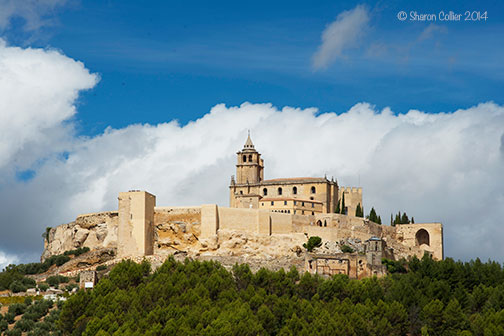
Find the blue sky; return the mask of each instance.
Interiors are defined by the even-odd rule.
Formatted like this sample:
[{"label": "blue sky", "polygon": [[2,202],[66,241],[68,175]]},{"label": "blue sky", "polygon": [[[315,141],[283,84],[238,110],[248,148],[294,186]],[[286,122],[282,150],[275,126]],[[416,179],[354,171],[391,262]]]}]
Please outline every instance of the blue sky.
[{"label": "blue sky", "polygon": [[[243,102],[270,102],[277,106],[318,107],[321,112],[334,111],[338,113],[345,111],[357,102],[366,101],[380,108],[389,106],[397,113],[404,113],[413,108],[432,113],[468,107],[483,101],[502,102],[504,27],[503,5],[498,2],[447,1],[434,3],[430,2],[278,1],[239,2],[235,1],[75,1],[68,2],[45,15],[52,23],[34,32],[23,29],[23,18],[14,18],[11,26],[4,33],[8,41],[14,44],[57,48],[69,57],[82,61],[90,71],[101,74],[101,81],[95,88],[81,96],[78,117],[80,134],[96,135],[108,126],[118,128],[133,123],[154,123],[177,119],[183,124],[202,116],[215,104],[237,105]],[[369,26],[356,46],[343,51],[343,56],[317,72],[312,65],[312,57],[321,42],[321,32],[342,12],[361,4],[370,12]],[[476,10],[489,13],[486,22],[434,22],[437,28],[429,37],[419,41],[419,37],[432,22],[400,22],[396,16],[400,10],[424,13],[437,13],[442,10],[459,13]]]},{"label": "blue sky", "polygon": [[[342,186],[363,186],[365,210],[373,205],[382,218],[404,210],[418,221],[441,221],[444,226],[446,255],[466,260],[477,257],[503,260],[504,164],[504,3],[495,1],[357,1],[256,1],[252,2],[196,1],[162,1],[0,0],[0,228],[0,268],[10,262],[37,261],[43,248],[40,236],[46,227],[74,221],[77,214],[117,209],[117,193],[138,188],[156,194],[160,205],[228,204],[228,183],[234,171],[234,156],[244,143],[248,128],[266,163],[265,178],[293,176],[335,176]],[[461,22],[410,21],[410,12],[438,15],[440,11],[463,14]],[[465,11],[486,13],[486,21],[463,21]],[[397,18],[402,10],[409,17],[403,22]]]}]

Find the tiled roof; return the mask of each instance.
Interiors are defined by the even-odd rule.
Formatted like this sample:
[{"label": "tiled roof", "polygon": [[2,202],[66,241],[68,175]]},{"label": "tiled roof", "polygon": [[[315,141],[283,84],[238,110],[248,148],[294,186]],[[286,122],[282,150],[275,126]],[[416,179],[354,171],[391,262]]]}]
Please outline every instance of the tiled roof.
[{"label": "tiled roof", "polygon": [[296,182],[300,183],[305,182],[327,182],[329,181],[325,178],[313,177],[298,177],[294,178],[280,178],[265,180],[261,183],[273,183],[292,182]]}]

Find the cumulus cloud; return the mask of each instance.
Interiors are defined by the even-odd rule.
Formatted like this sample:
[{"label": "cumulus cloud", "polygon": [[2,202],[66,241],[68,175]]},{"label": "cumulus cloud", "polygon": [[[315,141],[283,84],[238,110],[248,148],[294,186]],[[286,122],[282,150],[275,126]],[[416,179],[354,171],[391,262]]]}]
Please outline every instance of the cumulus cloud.
[{"label": "cumulus cloud", "polygon": [[67,57],[56,51],[39,49],[8,47],[5,41],[0,39],[0,112],[0,175],[7,176],[17,169],[28,169],[36,162],[51,154],[60,152],[72,142],[72,125],[64,122],[73,116],[77,112],[73,104],[78,95],[79,90],[89,89],[95,85],[98,79],[96,75],[90,74],[83,64]]},{"label": "cumulus cloud", "polygon": [[[98,80],[97,75],[92,74],[80,63],[53,50],[10,47],[0,38],[0,198],[7,200],[1,207],[0,223],[2,234],[0,240],[0,253],[11,231],[17,238],[18,243],[23,241],[21,237],[28,233],[24,230],[30,230],[29,226],[17,226],[23,219],[15,214],[24,212],[25,199],[29,197],[30,189],[17,195],[15,200],[10,188],[24,184],[16,185],[16,173],[24,170],[35,169],[53,156],[72,149],[75,141],[72,123],[67,122],[77,113],[74,104],[80,90],[88,89],[94,86]],[[33,207],[33,216],[34,224],[40,221]],[[45,193],[42,189],[35,199],[43,198]],[[6,210],[7,206],[13,206],[14,214]],[[45,187],[51,189],[50,184]]]},{"label": "cumulus cloud", "polygon": [[10,264],[15,264],[18,262],[18,258],[16,256],[8,255],[0,251],[0,270],[1,272],[4,268],[6,266]]},{"label": "cumulus cloud", "polygon": [[346,49],[353,47],[358,44],[359,39],[368,27],[369,17],[369,13],[366,7],[359,5],[353,9],[339,14],[335,21],[327,26],[322,33],[322,42],[318,49],[313,56],[312,61],[314,69],[321,69],[325,68],[333,61],[337,58],[342,56],[342,52]]},{"label": "cumulus cloud", "polygon": [[[102,134],[89,138],[75,138],[68,129],[78,91],[93,86],[97,79],[80,64],[57,53],[39,50],[40,54],[31,54],[35,50],[4,47],[21,55],[42,55],[35,67],[45,67],[56,56],[67,60],[57,74],[68,71],[81,76],[81,80],[65,84],[55,97],[50,89],[39,99],[46,104],[57,97],[62,109],[43,118],[36,119],[37,109],[27,109],[34,117],[36,137],[27,140],[22,122],[9,122],[10,127],[4,127],[14,138],[2,157],[4,171],[16,169],[20,162],[33,162],[39,156],[35,177],[28,181],[19,181],[12,176],[0,184],[0,223],[1,227],[0,250],[23,261],[37,259],[42,249],[42,234],[45,228],[71,221],[80,213],[117,209],[117,192],[133,189],[144,189],[156,194],[158,205],[195,205],[206,203],[228,204],[228,184],[235,169],[236,151],[242,148],[249,128],[257,149],[264,155],[266,178],[294,176],[335,176],[340,185],[356,186],[360,180],[364,193],[364,205],[367,213],[372,205],[386,222],[391,212],[406,211],[418,221],[442,221],[445,229],[445,251],[447,256],[466,259],[478,257],[503,260],[504,248],[499,239],[504,235],[504,214],[503,143],[504,107],[489,102],[448,113],[433,114],[415,110],[398,115],[389,109],[377,110],[370,104],[360,102],[344,113],[321,113],[315,108],[274,107],[270,104],[244,104],[237,106],[216,105],[201,118],[183,126],[174,121],[153,125],[131,125],[122,129],[109,128]],[[21,103],[14,98],[2,108],[12,120],[20,109],[7,108]],[[40,138],[51,146],[37,146],[25,151]],[[46,128],[65,135],[54,138],[45,133]],[[35,83],[44,72],[32,71]],[[61,150],[68,151],[68,155],[60,156],[53,154]],[[31,81],[10,81],[22,86]],[[6,86],[0,86],[0,97],[8,97],[2,93]],[[26,90],[26,95],[38,93]]]},{"label": "cumulus cloud", "polygon": [[0,30],[4,30],[8,28],[13,18],[20,18],[24,20],[23,28],[27,31],[33,31],[52,23],[51,17],[55,9],[64,5],[69,0],[0,0]]}]

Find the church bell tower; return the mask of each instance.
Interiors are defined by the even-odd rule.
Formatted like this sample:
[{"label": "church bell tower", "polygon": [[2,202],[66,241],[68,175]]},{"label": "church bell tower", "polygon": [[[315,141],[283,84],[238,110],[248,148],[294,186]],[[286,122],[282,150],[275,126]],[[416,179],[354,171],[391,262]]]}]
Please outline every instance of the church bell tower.
[{"label": "church bell tower", "polygon": [[250,131],[248,137],[244,146],[242,150],[237,153],[236,178],[236,184],[240,185],[249,184],[256,184],[262,182],[264,178],[263,173],[264,167],[264,163],[260,156],[262,155],[256,151],[250,137]]},{"label": "church bell tower", "polygon": [[258,208],[260,196],[258,191],[261,183],[264,179],[263,173],[264,167],[264,161],[260,158],[261,154],[256,151],[250,137],[250,131],[249,133],[246,142],[241,151],[237,152],[236,177],[231,177],[230,192],[230,207],[241,208]]}]

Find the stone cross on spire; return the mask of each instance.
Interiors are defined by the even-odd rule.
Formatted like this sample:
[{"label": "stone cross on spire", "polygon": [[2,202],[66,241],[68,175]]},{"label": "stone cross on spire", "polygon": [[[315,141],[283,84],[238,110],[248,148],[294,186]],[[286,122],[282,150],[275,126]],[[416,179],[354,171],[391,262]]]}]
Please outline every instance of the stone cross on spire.
[{"label": "stone cross on spire", "polygon": [[250,134],[250,130],[248,130],[248,137],[244,146],[244,149],[254,149],[254,146],[251,139]]}]

